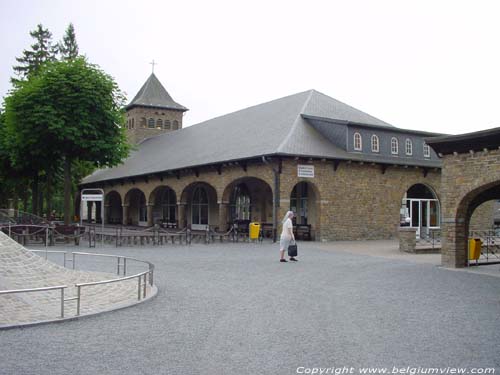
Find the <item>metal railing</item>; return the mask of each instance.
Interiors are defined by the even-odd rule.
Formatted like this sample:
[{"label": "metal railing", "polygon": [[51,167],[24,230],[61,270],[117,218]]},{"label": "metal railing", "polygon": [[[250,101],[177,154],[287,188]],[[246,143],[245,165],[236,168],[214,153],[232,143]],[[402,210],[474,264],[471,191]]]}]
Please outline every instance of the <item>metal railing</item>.
[{"label": "metal railing", "polygon": [[[68,286],[64,285],[25,289],[8,290],[0,291],[0,295],[20,293],[39,292],[61,289],[61,313],[60,317],[64,318],[65,314],[64,303],[68,301],[76,301],[76,316],[79,316],[81,311],[81,292],[83,287],[107,284],[121,282],[137,278],[138,282],[138,290],[137,297],[139,301],[147,297],[147,283],[152,287],[154,282],[154,264],[147,261],[129,257],[105,254],[78,252],[73,252],[69,253],[64,251],[34,250],[30,250],[35,253],[44,253],[47,260],[48,254],[62,254],[64,267],[71,261],[71,269],[76,270],[77,256],[92,256],[108,258],[116,258],[117,262],[116,271],[118,276],[123,275],[123,277],[107,280],[98,281],[94,282],[78,283],[73,286],[76,288],[76,297],[70,298],[65,298],[65,290]],[[148,265],[148,270],[133,275],[127,276],[127,260],[142,263]]]},{"label": "metal railing", "polygon": [[24,289],[8,290],[0,291],[0,295],[23,293],[38,292],[55,290],[60,289],[61,293],[60,297],[61,305],[61,313],[60,317],[64,319],[64,302],[67,301],[64,297],[64,291],[67,287],[66,285],[63,285],[59,286],[54,286],[48,287],[34,288]]},{"label": "metal railing", "polygon": [[[482,264],[495,263],[500,262],[500,229],[487,229],[485,230],[473,230],[469,231],[469,235],[468,239],[481,239],[481,245],[480,258],[476,261],[476,265],[480,260]],[[470,257],[468,255],[468,262]],[[469,242],[467,245],[469,246]]]},{"label": "metal railing", "polygon": [[434,249],[440,247],[441,247],[441,240],[442,234],[441,229],[429,229],[428,232],[421,231],[420,235],[421,236],[417,237],[416,244],[418,246],[429,246],[429,245]]}]

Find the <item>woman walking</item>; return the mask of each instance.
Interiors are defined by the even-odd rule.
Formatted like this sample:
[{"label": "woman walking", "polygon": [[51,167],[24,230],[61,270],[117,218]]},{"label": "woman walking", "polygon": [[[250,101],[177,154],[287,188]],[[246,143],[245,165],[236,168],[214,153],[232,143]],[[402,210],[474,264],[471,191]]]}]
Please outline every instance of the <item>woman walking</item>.
[{"label": "woman walking", "polygon": [[[285,216],[282,222],[283,227],[280,239],[280,262],[288,262],[284,257],[285,256],[285,252],[292,241],[295,241],[293,230],[292,217],[293,219],[294,214],[292,211],[288,211]],[[294,257],[290,257],[290,261],[298,261]]]}]

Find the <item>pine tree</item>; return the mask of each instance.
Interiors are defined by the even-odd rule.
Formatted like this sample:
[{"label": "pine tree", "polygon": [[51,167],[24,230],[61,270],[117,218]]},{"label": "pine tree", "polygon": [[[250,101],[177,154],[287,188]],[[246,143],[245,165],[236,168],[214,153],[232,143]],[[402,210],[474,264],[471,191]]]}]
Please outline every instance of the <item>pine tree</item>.
[{"label": "pine tree", "polygon": [[16,75],[21,79],[11,78],[12,83],[16,85],[19,81],[27,79],[31,75],[37,73],[43,64],[48,61],[54,61],[58,52],[57,47],[52,45],[52,34],[48,29],[44,29],[42,24],[38,24],[36,29],[30,32],[30,35],[35,39],[35,43],[31,45],[32,50],[24,50],[22,57],[16,57],[17,62],[21,64],[13,67]]},{"label": "pine tree", "polygon": [[79,53],[79,50],[76,38],[74,27],[72,23],[70,23],[63,38],[62,42],[59,43],[59,51],[61,55],[62,60],[71,60],[77,57]]}]

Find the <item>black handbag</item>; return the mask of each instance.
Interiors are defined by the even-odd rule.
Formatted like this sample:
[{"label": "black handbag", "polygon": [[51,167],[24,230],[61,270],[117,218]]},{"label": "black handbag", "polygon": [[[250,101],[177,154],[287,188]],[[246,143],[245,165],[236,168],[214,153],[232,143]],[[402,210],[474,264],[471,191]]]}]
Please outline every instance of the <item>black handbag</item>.
[{"label": "black handbag", "polygon": [[294,257],[298,255],[298,250],[297,245],[295,241],[294,241],[289,245],[288,250],[288,256],[290,257]]}]

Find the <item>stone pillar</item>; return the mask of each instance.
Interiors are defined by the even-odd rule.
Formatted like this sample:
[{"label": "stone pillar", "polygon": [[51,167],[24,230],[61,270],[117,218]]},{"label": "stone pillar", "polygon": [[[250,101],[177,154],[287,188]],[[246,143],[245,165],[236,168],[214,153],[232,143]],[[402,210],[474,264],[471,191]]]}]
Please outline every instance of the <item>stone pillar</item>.
[{"label": "stone pillar", "polygon": [[453,221],[446,221],[442,223],[442,241],[441,262],[443,267],[456,268],[463,268],[467,263],[467,243],[468,233],[467,233],[464,219],[451,222]]},{"label": "stone pillar", "polygon": [[399,230],[399,250],[403,252],[415,253],[416,245],[416,234],[417,230],[416,228],[404,227],[400,227]]},{"label": "stone pillar", "polygon": [[152,226],[154,225],[153,218],[153,207],[154,205],[150,203],[148,203],[146,204],[147,216],[147,224],[148,226]]},{"label": "stone pillar", "polygon": [[122,204],[122,223],[123,225],[127,225],[128,223],[128,208],[129,206],[125,204]]},{"label": "stone pillar", "polygon": [[227,224],[229,220],[228,214],[229,212],[228,207],[229,209],[229,203],[225,202],[219,202],[219,229],[220,231],[224,231],[228,230],[227,225]]},{"label": "stone pillar", "polygon": [[187,214],[186,210],[187,206],[187,203],[181,202],[179,202],[178,205],[178,224],[180,229],[185,228],[187,224]]}]

